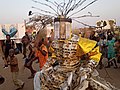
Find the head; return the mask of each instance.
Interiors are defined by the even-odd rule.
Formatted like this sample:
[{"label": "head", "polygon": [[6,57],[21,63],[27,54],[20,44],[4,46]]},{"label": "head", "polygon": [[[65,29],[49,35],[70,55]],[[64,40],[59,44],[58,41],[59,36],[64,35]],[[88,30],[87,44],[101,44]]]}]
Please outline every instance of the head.
[{"label": "head", "polygon": [[8,40],[10,40],[10,35],[8,33],[6,36],[7,41]]},{"label": "head", "polygon": [[27,37],[24,37],[24,44],[28,44],[30,41],[29,37],[25,36]]},{"label": "head", "polygon": [[13,57],[15,53],[14,49],[10,49],[9,52],[9,56],[12,57]]},{"label": "head", "polygon": [[108,35],[108,39],[107,37],[108,40],[112,40],[113,36],[112,35]]},{"label": "head", "polygon": [[37,46],[41,46],[44,42],[44,38],[43,38],[39,41],[39,45]]}]

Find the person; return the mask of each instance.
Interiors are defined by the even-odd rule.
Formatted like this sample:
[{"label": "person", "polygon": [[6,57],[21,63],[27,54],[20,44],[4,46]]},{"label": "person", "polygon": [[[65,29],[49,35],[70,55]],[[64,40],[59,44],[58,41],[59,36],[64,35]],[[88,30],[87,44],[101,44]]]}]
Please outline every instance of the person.
[{"label": "person", "polygon": [[23,55],[24,55],[23,59],[26,58],[26,47],[25,40],[27,37],[30,41],[30,38],[27,32],[25,32],[25,36],[22,37],[22,41],[21,41],[23,45]]},{"label": "person", "polygon": [[32,64],[33,63],[29,61],[33,58],[34,58],[34,54],[32,46],[30,43],[30,40],[28,37],[24,38],[24,42],[26,46],[26,52],[25,50],[26,53],[25,64],[23,65],[31,71],[31,76],[27,78],[29,79],[33,78],[35,73],[37,72],[33,69]]},{"label": "person", "polygon": [[32,59],[31,62],[37,59],[39,60],[39,63],[40,69],[41,71],[43,67],[47,61],[48,57],[48,52],[47,48],[44,43],[44,39],[43,37],[40,41],[38,46],[36,50],[35,51],[35,58]]},{"label": "person", "polygon": [[114,40],[113,35],[109,35],[107,43],[108,50],[107,54],[108,54],[107,58],[108,56],[108,66],[106,66],[106,68],[110,68],[111,65],[113,65],[113,63],[109,61],[112,59],[113,59],[114,62],[115,66],[114,68],[117,68],[118,67],[115,59],[112,58],[116,57],[115,56],[115,47],[114,49],[115,39]]},{"label": "person", "polygon": [[104,36],[102,36],[98,38],[100,38],[100,39],[98,43],[99,48],[100,46],[100,51],[102,54],[101,58],[99,62],[100,67],[98,68],[101,69],[103,68],[103,64],[102,61],[104,57],[105,59],[106,55],[106,41]]},{"label": "person", "polygon": [[10,64],[11,74],[12,72],[12,77],[14,85],[16,85],[18,88],[16,90],[22,89],[23,88],[25,83],[23,81],[18,79],[19,68],[18,65],[18,60],[16,56],[15,55],[14,49],[10,49],[9,51],[8,64],[9,66]]},{"label": "person", "polygon": [[4,64],[5,62],[4,68],[8,67],[7,63],[7,59],[9,54],[9,50],[12,48],[14,48],[14,42],[10,39],[10,35],[8,33],[6,36],[6,39],[4,43],[3,44],[4,58],[3,56]]},{"label": "person", "polygon": [[[48,52],[47,48],[44,43],[44,38],[42,38],[42,39],[39,43],[38,47],[36,51],[36,55],[34,56],[36,56],[33,60],[37,59],[38,57],[40,68],[40,70],[42,70],[43,67],[47,61],[48,57]],[[38,71],[39,72],[36,72],[34,79],[34,90],[40,90],[40,77],[41,71]]]},{"label": "person", "polygon": [[93,31],[92,31],[89,38],[91,40],[95,40],[96,42],[96,38],[95,33],[97,32]]}]

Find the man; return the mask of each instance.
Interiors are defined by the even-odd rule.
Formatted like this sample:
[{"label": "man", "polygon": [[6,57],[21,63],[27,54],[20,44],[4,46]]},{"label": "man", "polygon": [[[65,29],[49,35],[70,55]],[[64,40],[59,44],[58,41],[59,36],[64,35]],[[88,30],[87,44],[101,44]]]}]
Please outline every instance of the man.
[{"label": "man", "polygon": [[44,39],[43,37],[40,41],[38,46],[35,52],[35,57],[36,58],[32,59],[32,61],[37,59],[38,58],[40,66],[40,69],[41,71],[46,62],[48,58],[48,52],[47,48],[44,43]]},{"label": "man", "polygon": [[27,37],[30,41],[30,38],[27,32],[25,32],[25,36],[22,37],[23,50],[23,55],[24,55],[23,59],[26,58],[26,47],[25,40]]},{"label": "man", "polygon": [[31,59],[34,58],[34,55],[31,44],[30,45],[30,41],[28,37],[25,38],[24,39],[24,43],[26,46],[26,47],[25,51],[26,49],[25,53],[26,51],[25,56],[26,54],[25,62],[24,66],[30,70],[31,72],[31,76],[27,78],[29,79],[33,78],[35,73],[37,72],[33,69]]},{"label": "man", "polygon": [[38,57],[39,62],[40,66],[40,71],[42,69],[48,58],[48,52],[47,48],[44,44],[44,39],[42,38],[43,39],[39,42],[38,49],[37,48],[36,52],[35,56]]},{"label": "man", "polygon": [[12,48],[14,48],[14,42],[10,39],[10,35],[8,33],[6,36],[6,39],[4,43],[3,42],[3,46],[4,58],[3,57],[5,65],[4,68],[8,67],[7,63],[7,59],[9,54],[9,50]]}]

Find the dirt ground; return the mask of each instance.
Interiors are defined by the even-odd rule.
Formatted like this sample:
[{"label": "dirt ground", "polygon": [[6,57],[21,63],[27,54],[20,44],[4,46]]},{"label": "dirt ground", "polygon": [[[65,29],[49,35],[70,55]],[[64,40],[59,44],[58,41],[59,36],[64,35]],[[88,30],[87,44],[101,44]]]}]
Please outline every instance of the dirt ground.
[{"label": "dirt ground", "polygon": [[[100,70],[98,69],[99,72],[101,77],[102,77],[108,81],[113,85],[117,87],[118,88],[120,88],[120,68],[116,69],[115,70],[112,66],[111,68],[107,69],[104,68]],[[25,83],[25,85],[23,89],[21,90],[34,90],[33,87],[33,79],[28,79],[28,78],[30,75],[30,71],[28,69],[24,69],[23,66],[24,60],[21,58],[24,57],[20,54],[18,55],[17,56],[19,60],[19,66],[20,70],[19,75],[19,79],[23,80]],[[10,69],[11,68],[3,69],[4,62],[3,64],[2,56],[0,56],[0,74],[5,78],[5,82],[1,85],[0,86],[0,90],[15,90],[16,88],[13,83],[12,81]],[[39,69],[39,64],[34,62],[33,67],[36,68],[34,69],[38,71]]]}]

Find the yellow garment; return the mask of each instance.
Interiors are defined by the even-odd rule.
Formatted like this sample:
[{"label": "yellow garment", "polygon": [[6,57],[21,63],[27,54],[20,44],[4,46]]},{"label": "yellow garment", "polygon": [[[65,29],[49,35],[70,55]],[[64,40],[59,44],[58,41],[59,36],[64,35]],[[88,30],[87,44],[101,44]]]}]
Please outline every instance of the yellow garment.
[{"label": "yellow garment", "polygon": [[51,45],[49,48],[49,52],[53,53],[52,54],[51,58],[52,56],[52,58],[56,58],[56,56],[54,52],[54,49]]},{"label": "yellow garment", "polygon": [[[89,53],[90,57],[89,58],[96,61],[96,62],[99,62],[100,61],[101,53],[99,52],[99,46],[95,48],[94,47],[96,46],[97,43],[96,41],[91,40],[84,38],[81,37],[78,43],[77,52],[76,52],[77,56],[81,56],[87,53]],[[94,48],[94,49],[93,48]],[[92,50],[93,49],[93,50]]]},{"label": "yellow garment", "polygon": [[95,60],[97,62],[99,62],[102,54],[99,52],[99,46],[97,46],[97,47],[93,49],[90,53],[90,59]]},{"label": "yellow garment", "polygon": [[85,54],[89,52],[94,48],[97,43],[96,41],[92,40],[91,40],[84,38],[81,37],[78,43],[78,44],[82,49],[84,53]]},{"label": "yellow garment", "polygon": [[54,52],[54,50],[52,46],[49,47],[49,52],[52,52],[50,53]]}]

